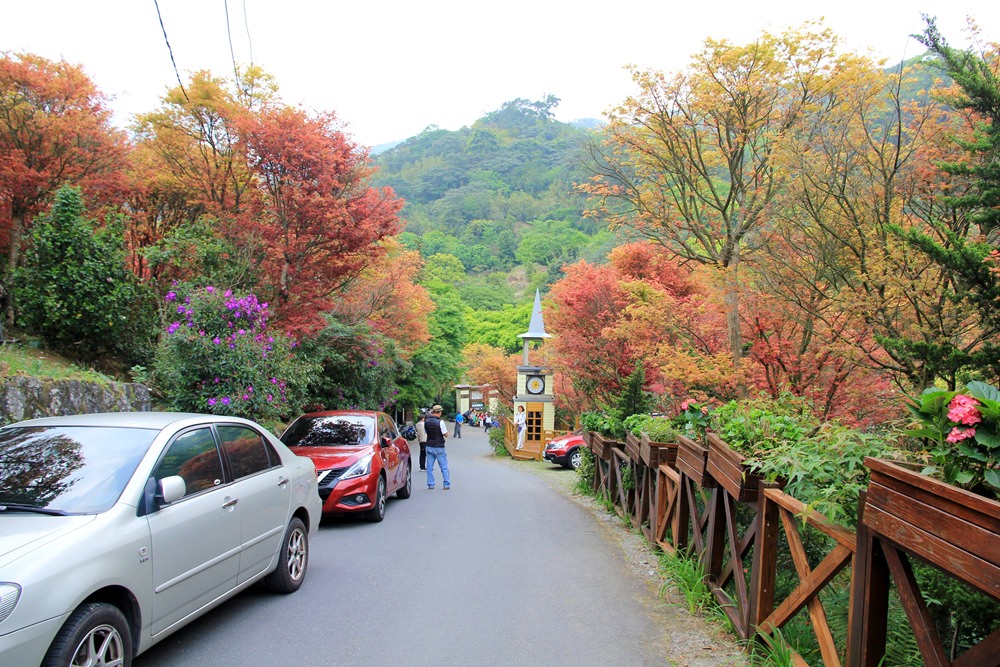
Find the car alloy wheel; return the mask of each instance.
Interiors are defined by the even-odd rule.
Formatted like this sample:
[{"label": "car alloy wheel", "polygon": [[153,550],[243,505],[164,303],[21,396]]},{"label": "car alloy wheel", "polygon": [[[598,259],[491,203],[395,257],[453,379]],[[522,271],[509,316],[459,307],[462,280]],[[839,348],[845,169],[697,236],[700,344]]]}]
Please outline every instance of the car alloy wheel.
[{"label": "car alloy wheel", "polygon": [[574,470],[577,470],[580,466],[582,462],[582,451],[578,448],[572,452],[569,458],[569,467]]},{"label": "car alloy wheel", "polygon": [[374,506],[365,514],[365,518],[371,522],[380,522],[384,519],[386,503],[386,485],[385,478],[379,475]]},{"label": "car alloy wheel", "polygon": [[281,593],[289,593],[294,592],[302,585],[307,570],[309,551],[308,536],[304,523],[296,517],[290,521],[285,533],[279,555],[279,561],[276,569],[265,578],[265,583],[270,592]]},{"label": "car alloy wheel", "polygon": [[80,606],[68,619],[53,642],[43,662],[43,667],[88,666],[99,667],[130,664],[132,656],[131,637],[125,617],[116,607],[105,603],[91,603]]}]

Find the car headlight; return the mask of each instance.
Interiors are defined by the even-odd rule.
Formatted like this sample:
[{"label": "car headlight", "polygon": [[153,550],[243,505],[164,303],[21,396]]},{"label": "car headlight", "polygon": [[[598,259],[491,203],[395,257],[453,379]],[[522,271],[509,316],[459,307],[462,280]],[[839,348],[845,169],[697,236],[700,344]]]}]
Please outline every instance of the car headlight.
[{"label": "car headlight", "polygon": [[20,585],[4,582],[0,584],[0,622],[3,622],[13,611],[19,599],[21,589]]},{"label": "car headlight", "polygon": [[342,480],[360,477],[368,475],[371,471],[371,465],[374,454],[370,454],[364,457],[363,457],[350,466],[340,478]]}]

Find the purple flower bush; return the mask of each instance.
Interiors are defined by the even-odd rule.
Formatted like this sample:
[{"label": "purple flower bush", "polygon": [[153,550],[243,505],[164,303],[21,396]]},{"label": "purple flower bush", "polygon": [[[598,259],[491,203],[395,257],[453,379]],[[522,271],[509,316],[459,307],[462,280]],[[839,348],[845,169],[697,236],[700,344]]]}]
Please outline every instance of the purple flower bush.
[{"label": "purple flower bush", "polygon": [[209,286],[183,294],[171,290],[165,297],[174,318],[167,326],[157,352],[155,363],[157,388],[163,392],[170,409],[241,416],[259,421],[277,420],[299,412],[315,365],[298,353],[297,345],[288,335],[271,330],[268,325],[268,304],[259,302],[254,294],[238,295]]}]

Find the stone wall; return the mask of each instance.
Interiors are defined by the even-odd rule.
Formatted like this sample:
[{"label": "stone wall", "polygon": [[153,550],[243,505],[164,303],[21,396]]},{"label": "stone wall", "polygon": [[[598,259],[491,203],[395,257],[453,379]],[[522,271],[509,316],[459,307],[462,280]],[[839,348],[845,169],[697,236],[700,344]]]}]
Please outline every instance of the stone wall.
[{"label": "stone wall", "polygon": [[21,376],[8,376],[0,380],[0,425],[38,417],[100,412],[147,411],[151,410],[151,398],[149,389],[145,385],[130,383],[100,383],[71,380],[50,380]]}]

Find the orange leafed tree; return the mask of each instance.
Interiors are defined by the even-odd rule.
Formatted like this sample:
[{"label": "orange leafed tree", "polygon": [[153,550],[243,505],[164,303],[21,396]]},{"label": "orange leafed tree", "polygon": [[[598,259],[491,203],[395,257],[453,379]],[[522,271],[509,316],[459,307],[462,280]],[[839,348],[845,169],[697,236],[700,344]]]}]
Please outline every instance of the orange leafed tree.
[{"label": "orange leafed tree", "polygon": [[364,269],[359,276],[345,287],[333,305],[332,312],[345,323],[354,324],[364,321],[369,322],[375,330],[398,341],[404,357],[408,358],[430,339],[427,316],[435,307],[426,289],[416,282],[422,263],[419,252],[405,249],[394,237],[380,242],[385,249],[385,255]]},{"label": "orange leafed tree", "polygon": [[61,185],[81,185],[88,200],[100,203],[112,202],[121,196],[121,167],[127,148],[124,135],[111,126],[111,112],[106,108],[106,99],[80,67],[61,61],[53,61],[30,54],[1,54],[0,59],[0,220],[3,224],[3,236],[0,241],[7,250],[7,274],[18,266],[22,241],[35,214],[45,206],[49,198]]},{"label": "orange leafed tree", "polygon": [[792,130],[808,117],[806,109],[821,108],[837,63],[836,40],[828,31],[808,29],[776,35],[765,33],[750,44],[739,46],[709,39],[687,69],[670,76],[658,72],[633,69],[633,79],[639,90],[609,114],[605,145],[593,149],[595,178],[581,188],[592,196],[591,213],[606,220],[612,227],[625,226],[665,246],[678,256],[716,269],[727,323],[728,347],[733,367],[738,371],[744,354],[740,317],[741,267],[753,237],[767,221],[767,210],[783,187],[787,173],[772,159]]},{"label": "orange leafed tree", "polygon": [[307,332],[322,326],[321,313],[332,308],[335,295],[366,268],[383,256],[386,248],[378,242],[399,230],[398,212],[403,204],[389,188],[375,189],[368,182],[373,170],[367,153],[350,141],[332,114],[310,115],[299,109],[286,107],[265,110],[243,120],[242,127],[250,168],[255,177],[259,196],[244,231],[260,241],[265,251],[261,268],[268,293],[264,295],[276,310],[276,318],[288,331]]}]

